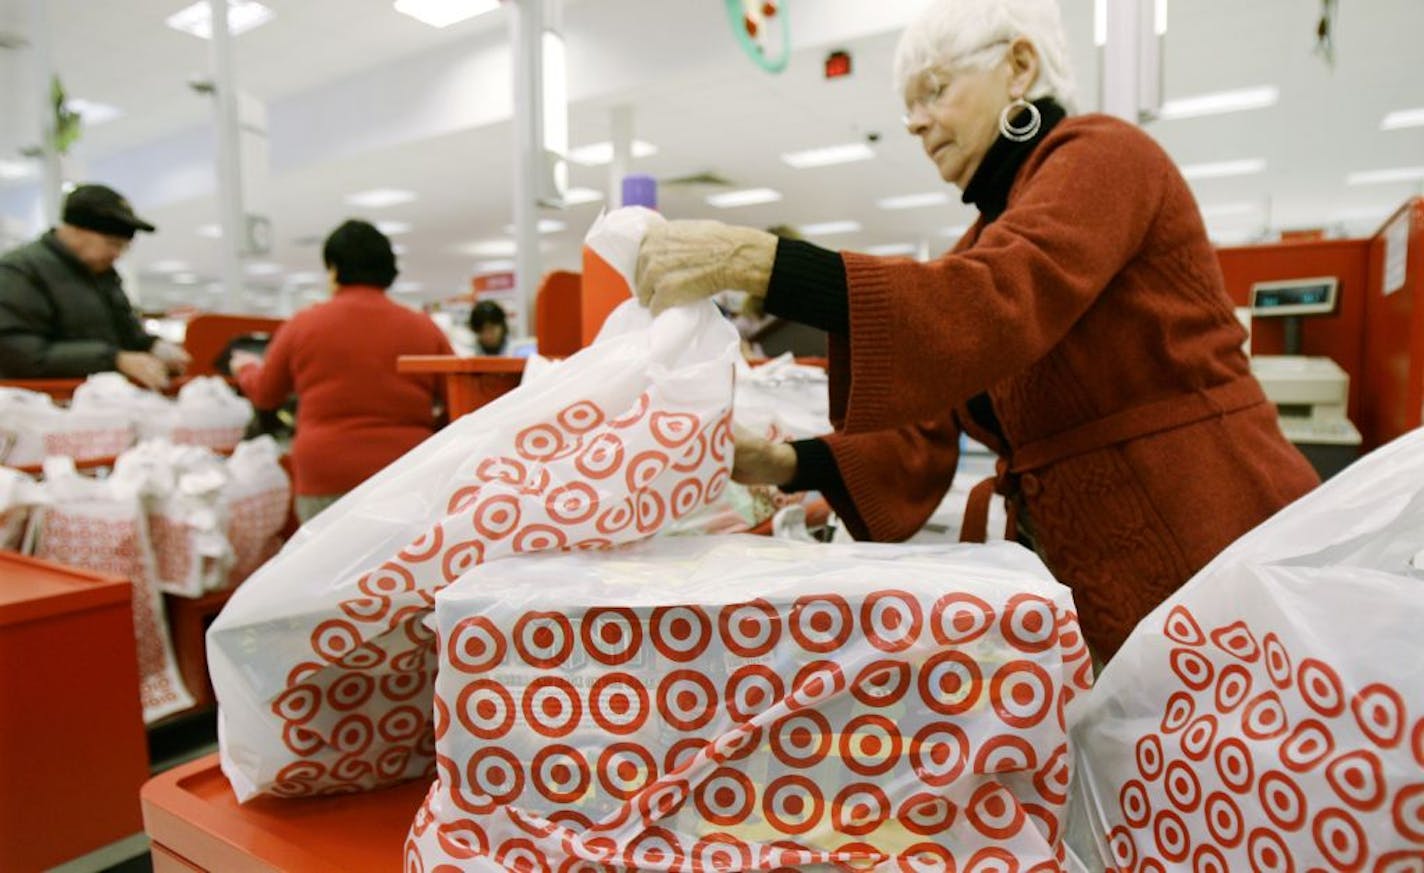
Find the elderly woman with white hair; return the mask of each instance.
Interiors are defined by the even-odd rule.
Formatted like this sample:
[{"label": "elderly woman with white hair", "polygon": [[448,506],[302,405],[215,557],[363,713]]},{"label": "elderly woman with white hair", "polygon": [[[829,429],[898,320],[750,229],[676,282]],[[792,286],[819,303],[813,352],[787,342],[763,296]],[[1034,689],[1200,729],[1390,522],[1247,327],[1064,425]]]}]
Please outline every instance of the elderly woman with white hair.
[{"label": "elderly woman with white hair", "polygon": [[[982,513],[994,489],[1009,499],[1012,534],[1031,543],[1058,579],[1073,589],[1085,636],[1099,657],[1111,657],[1136,623],[1228,544],[1318,483],[1315,472],[1279,430],[1275,411],[1250,373],[1237,320],[1192,194],[1168,155],[1138,127],[1104,115],[1073,115],[1072,83],[1056,0],[932,0],[900,40],[894,67],[907,125],[945,181],[957,187],[981,215],[949,253],[927,263],[842,252],[709,221],[674,221],[648,235],[639,253],[638,296],[656,310],[731,288],[744,290],[773,314],[829,330],[834,435],[787,445],[739,439],[733,474],[742,481],[822,490],[858,539],[895,540],[914,534],[941,500],[954,474],[959,432],[966,432],[999,453],[999,477],[976,488],[969,507]],[[984,522],[969,520],[966,533],[982,538]]]}]

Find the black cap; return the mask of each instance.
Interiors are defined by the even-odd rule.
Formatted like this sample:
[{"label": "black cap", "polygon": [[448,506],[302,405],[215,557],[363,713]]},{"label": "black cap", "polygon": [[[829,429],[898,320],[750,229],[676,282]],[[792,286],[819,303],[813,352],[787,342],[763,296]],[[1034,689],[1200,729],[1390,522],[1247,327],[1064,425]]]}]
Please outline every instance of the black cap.
[{"label": "black cap", "polygon": [[154,232],[155,226],[134,214],[130,204],[122,195],[110,188],[96,184],[85,184],[75,188],[65,199],[62,218],[65,223],[78,227],[109,235],[132,238],[137,231]]}]

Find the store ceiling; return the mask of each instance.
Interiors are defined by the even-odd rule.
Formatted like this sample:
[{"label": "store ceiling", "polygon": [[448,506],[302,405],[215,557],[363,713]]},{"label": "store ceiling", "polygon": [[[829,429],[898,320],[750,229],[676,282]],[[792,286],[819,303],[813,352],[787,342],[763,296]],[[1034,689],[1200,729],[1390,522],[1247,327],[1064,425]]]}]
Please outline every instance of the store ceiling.
[{"label": "store ceiling", "polygon": [[[636,137],[658,145],[658,155],[635,162],[635,169],[664,179],[711,171],[742,187],[771,187],[783,193],[781,202],[722,210],[706,205],[709,186],[662,187],[661,210],[671,217],[711,217],[759,226],[856,220],[864,230],[816,240],[836,248],[926,244],[937,253],[972,215],[952,195],[950,204],[891,212],[875,205],[883,197],[946,190],[899,124],[900,109],[888,83],[895,33],[871,31],[804,48],[779,77],[763,73],[735,50],[718,2],[679,0],[655,0],[582,0],[569,9],[571,58],[607,48],[600,70],[622,63],[630,83],[574,102],[570,120],[574,145],[607,139],[610,106],[632,106]],[[1279,104],[1269,109],[1154,123],[1148,129],[1181,164],[1263,158],[1266,171],[1193,183],[1217,238],[1234,242],[1286,227],[1321,226],[1368,234],[1403,198],[1421,191],[1420,181],[1350,187],[1347,172],[1424,165],[1424,126],[1382,133],[1379,121],[1390,111],[1424,106],[1424,74],[1417,63],[1417,35],[1424,32],[1424,4],[1416,0],[1375,0],[1342,8],[1334,71],[1312,52],[1317,0],[1179,0],[1171,5],[1165,60],[1168,98],[1262,85],[1280,88]],[[375,137],[373,147],[344,149],[276,169],[267,208],[277,232],[272,271],[251,281],[271,288],[320,268],[315,241],[354,209],[342,197],[369,188],[402,188],[418,194],[413,202],[363,213],[412,226],[402,235],[404,277],[422,286],[410,299],[439,299],[464,289],[481,258],[460,249],[472,241],[504,237],[511,216],[512,126],[503,120],[411,139]],[[57,66],[71,95],[116,106],[124,115],[87,131],[76,156],[80,171],[121,157],[140,162],[149,146],[208,124],[209,104],[186,84],[207,70],[208,43],[163,26],[184,0],[48,0]],[[242,89],[274,105],[460,45],[486,48],[505,39],[501,13],[438,31],[392,11],[388,0],[269,0],[276,18],[236,40]],[[164,261],[181,261],[203,280],[217,273],[217,244],[193,231],[217,220],[213,196],[178,195],[138,204],[162,229],[136,245],[127,260],[148,303],[211,302],[202,284],[175,286],[151,272]],[[0,160],[35,140],[36,89],[31,80],[29,49],[0,49]],[[1083,109],[1097,103],[1097,53],[1092,43],[1092,0],[1063,0]],[[865,139],[879,133],[872,161],[795,171],[778,159],[782,152]],[[577,269],[579,240],[601,205],[593,202],[556,215],[567,227],[545,237],[545,266]],[[659,45],[631,53],[619,38],[718,48],[684,65],[657,56]],[[0,0],[0,34],[27,34],[30,0]],[[826,50],[850,47],[856,69],[850,78],[825,81],[820,70]],[[29,182],[0,183],[0,208],[25,221]],[[830,31],[825,22],[806,18],[825,5],[791,0],[793,29]],[[574,166],[571,180],[578,186],[606,189],[607,170]],[[379,130],[381,116],[362,122]]]}]

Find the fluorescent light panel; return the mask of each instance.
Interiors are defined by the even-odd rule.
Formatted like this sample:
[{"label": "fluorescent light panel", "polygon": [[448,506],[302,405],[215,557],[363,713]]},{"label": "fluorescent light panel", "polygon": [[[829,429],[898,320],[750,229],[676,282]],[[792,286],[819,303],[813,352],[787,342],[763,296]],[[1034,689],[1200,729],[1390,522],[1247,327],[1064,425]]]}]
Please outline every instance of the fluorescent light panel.
[{"label": "fluorescent light panel", "polygon": [[[605,141],[569,149],[567,157],[570,161],[585,166],[599,166],[611,163],[613,156],[613,146],[611,142]],[[656,146],[647,142],[634,139],[631,144],[630,149],[632,157],[637,158],[648,157],[656,154],[658,150]]]},{"label": "fluorescent light panel", "polygon": [[457,248],[460,253],[476,257],[495,258],[511,257],[517,253],[517,246],[514,240],[504,239],[487,239],[465,244]]},{"label": "fluorescent light panel", "polygon": [[435,28],[443,28],[462,21],[495,11],[499,8],[499,0],[395,0],[394,7],[396,11],[409,16]]},{"label": "fluorescent light panel", "polygon": [[899,210],[944,205],[949,203],[949,195],[944,192],[929,192],[925,193],[890,197],[876,201],[879,208],[887,210]]},{"label": "fluorescent light panel", "polygon": [[413,227],[411,223],[403,221],[387,220],[375,222],[376,228],[382,233],[388,236],[398,235],[410,232]]},{"label": "fluorescent light panel", "polygon": [[876,154],[867,144],[857,142],[782,154],[781,158],[783,162],[796,169],[814,168],[871,159]]},{"label": "fluorescent light panel", "polygon": [[1417,166],[1353,172],[1348,175],[1346,181],[1348,185],[1384,184],[1420,181],[1424,181],[1424,166]]},{"label": "fluorescent light panel", "polygon": [[971,225],[966,224],[947,227],[942,231],[943,235],[948,237],[957,238],[962,237],[969,229]]},{"label": "fluorescent light panel", "polygon": [[1412,109],[1395,111],[1386,115],[1381,124],[1380,129],[1386,131],[1414,127],[1424,126],[1424,107]]},{"label": "fluorescent light panel", "polygon": [[378,209],[411,202],[417,199],[414,192],[402,189],[382,188],[376,188],[347,195],[344,199],[347,204],[361,208]]},{"label": "fluorescent light panel", "polygon": [[150,272],[158,274],[167,274],[187,272],[191,270],[190,265],[186,262],[179,260],[160,260],[151,264],[149,268]]},{"label": "fluorescent light panel", "polygon": [[29,161],[9,160],[0,160],[0,180],[17,180],[31,177],[35,172],[35,168]]},{"label": "fluorescent light panel", "polygon": [[[211,8],[207,0],[200,0],[168,17],[165,23],[171,28],[204,39],[212,39]],[[274,14],[269,8],[253,0],[228,0],[228,24],[230,35],[238,36],[271,20]]]},{"label": "fluorescent light panel", "polygon": [[718,208],[730,208],[776,202],[782,200],[781,193],[773,189],[763,187],[726,192],[710,195],[705,199],[708,205]]},{"label": "fluorescent light panel", "polygon": [[1211,179],[1263,173],[1266,168],[1266,161],[1262,159],[1244,159],[1242,160],[1204,163],[1181,166],[1181,172],[1184,177],[1190,180]]},{"label": "fluorescent light panel", "polygon": [[189,272],[180,272],[172,275],[170,279],[174,284],[187,285],[195,284],[199,281],[199,277],[195,273]]},{"label": "fluorescent light panel", "polygon": [[1162,105],[1159,115],[1159,119],[1170,120],[1220,114],[1264,108],[1274,105],[1279,101],[1279,89],[1272,85],[1263,86],[1212,93],[1166,101]]},{"label": "fluorescent light panel", "polygon": [[286,278],[288,283],[295,285],[315,285],[326,281],[328,277],[327,274],[314,271],[301,271],[290,273]]},{"label": "fluorescent light panel", "polygon": [[[557,233],[567,228],[565,223],[556,219],[541,218],[538,222],[538,233],[543,234]],[[509,224],[504,227],[505,232],[512,235],[516,232],[513,224]]]},{"label": "fluorescent light panel", "polygon": [[80,98],[67,100],[65,105],[69,109],[79,114],[84,123],[90,125],[99,125],[116,119],[123,115],[121,110],[114,106]]},{"label": "fluorescent light panel", "polygon": [[212,239],[218,239],[222,237],[222,230],[220,225],[216,224],[205,224],[196,228],[195,233],[202,237]]},{"label": "fluorescent light panel", "polygon": [[413,293],[417,293],[424,290],[424,284],[417,281],[411,281],[403,280],[397,282],[392,286],[392,290],[396,293],[404,294]]},{"label": "fluorescent light panel", "polygon": [[597,201],[603,199],[603,193],[595,189],[578,187],[580,188],[571,188],[566,191],[564,197],[565,206],[579,205]]},{"label": "fluorescent light panel", "polygon": [[268,262],[254,262],[246,265],[245,269],[247,274],[254,276],[264,276],[275,275],[283,272],[283,267],[279,264]]},{"label": "fluorescent light panel", "polygon": [[911,243],[893,243],[873,246],[866,248],[865,253],[878,256],[914,256],[918,250],[917,246]]},{"label": "fluorescent light panel", "polygon": [[474,271],[478,274],[505,272],[514,270],[516,266],[515,261],[507,259],[492,259],[478,262],[474,266]]},{"label": "fluorescent light panel", "polygon": [[861,224],[853,220],[844,220],[810,224],[800,226],[799,231],[805,236],[820,236],[844,234],[857,232],[861,230]]}]

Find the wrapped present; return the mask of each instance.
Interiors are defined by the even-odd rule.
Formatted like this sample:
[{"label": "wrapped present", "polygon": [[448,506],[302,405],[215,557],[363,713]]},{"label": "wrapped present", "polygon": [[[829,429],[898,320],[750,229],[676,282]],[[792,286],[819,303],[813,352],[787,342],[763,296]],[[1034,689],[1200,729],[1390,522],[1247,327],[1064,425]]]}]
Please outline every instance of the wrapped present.
[{"label": "wrapped present", "polygon": [[[297,795],[361,790],[433,771],[432,688],[436,657],[433,636],[424,623],[439,590],[481,562],[544,550],[602,548],[651,535],[666,522],[718,497],[729,478],[731,459],[730,407],[737,334],[711,303],[666,312],[656,319],[631,301],[613,312],[593,346],[526,379],[519,388],[445,428],[302,527],[286,547],[240,587],[208,633],[209,662],[220,709],[223,767],[241,800],[265,793]],[[646,210],[620,210],[605,217],[589,234],[590,247],[610,238],[635,241],[609,264],[627,280],[644,225],[661,219]]]},{"label": "wrapped present", "polygon": [[1079,853],[1119,870],[1191,871],[1364,870],[1393,873],[1424,869],[1424,681],[1417,667],[1424,652],[1416,634],[1424,618],[1424,594],[1411,562],[1424,540],[1424,433],[1415,432],[1367,456],[1243,537],[1140,623],[1102,675],[1095,692],[1070,711],[1079,764],[1074,817],[1084,824]]},{"label": "wrapped present", "polygon": [[45,462],[43,483],[49,503],[35,513],[34,556],[83,569],[117,576],[130,580],[144,719],[149,723],[193,706],[193,701],[175,667],[145,516],[138,485],[121,477],[101,481],[77,474],[71,459],[52,457]]},{"label": "wrapped present", "polygon": [[1031,553],[1017,546],[898,547],[866,544],[824,546],[743,536],[659,539],[609,552],[531,558],[476,567],[435,598],[440,662],[435,694],[437,778],[407,841],[407,869],[505,870],[1058,870],[1063,861],[1060,826],[1072,764],[1063,720],[1064,704],[1091,686],[1092,668],[1068,594]]},{"label": "wrapped present", "polygon": [[135,432],[128,414],[113,410],[67,408],[56,405],[48,395],[21,389],[0,387],[0,464],[16,467],[38,467],[47,456],[68,457],[80,462],[116,456],[133,443]]}]

